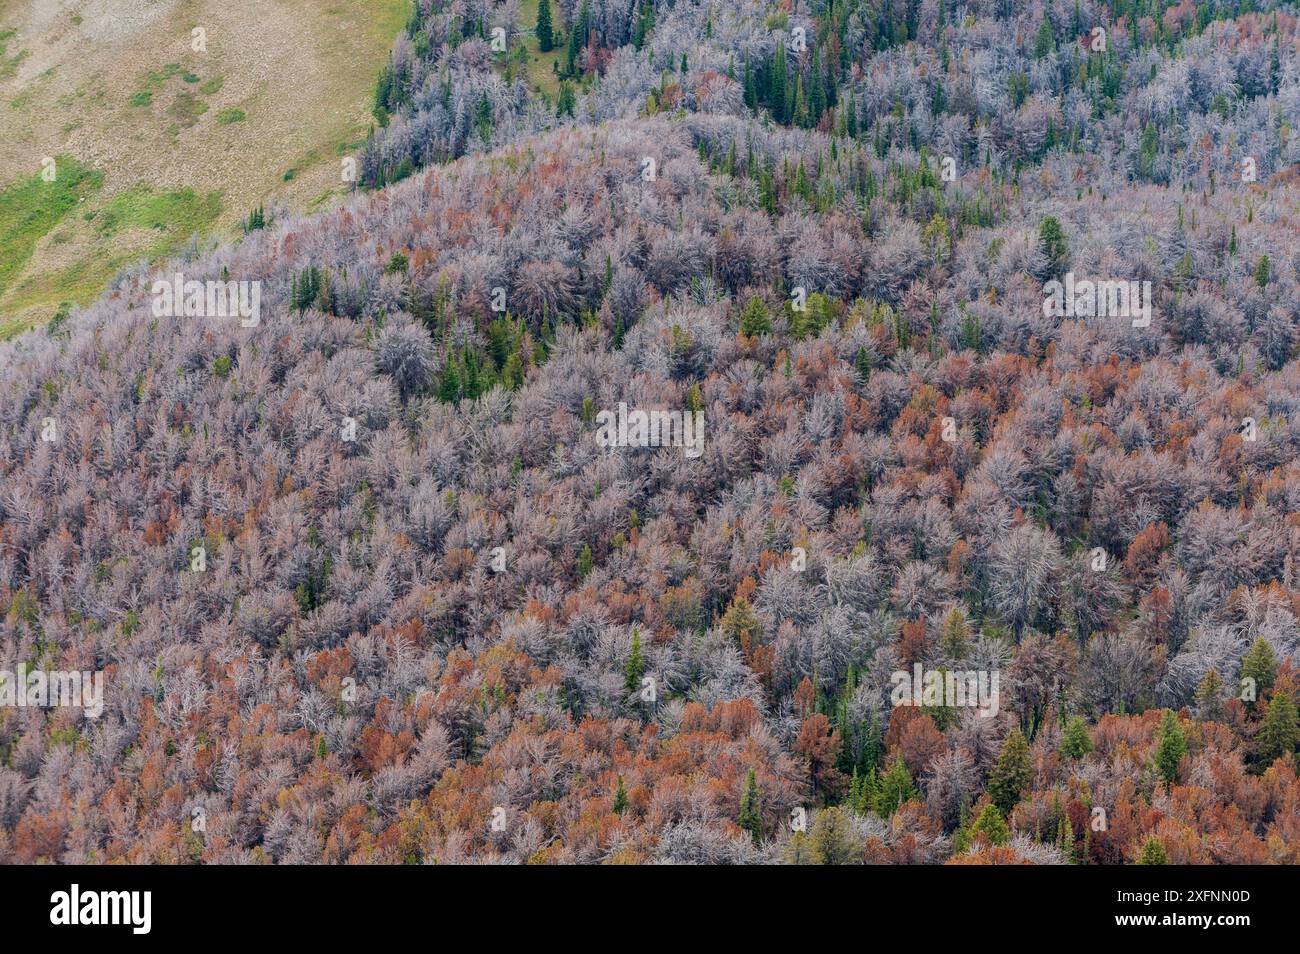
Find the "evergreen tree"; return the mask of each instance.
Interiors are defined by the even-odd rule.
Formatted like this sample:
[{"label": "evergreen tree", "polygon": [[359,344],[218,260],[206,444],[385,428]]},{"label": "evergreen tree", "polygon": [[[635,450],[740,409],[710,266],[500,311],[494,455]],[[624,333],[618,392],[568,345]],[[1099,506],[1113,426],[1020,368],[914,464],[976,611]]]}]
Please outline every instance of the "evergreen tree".
[{"label": "evergreen tree", "polygon": [[1040,59],[1045,57],[1055,49],[1055,38],[1051,23],[1048,17],[1044,16],[1035,39],[1035,58]]},{"label": "evergreen tree", "polygon": [[827,97],[825,83],[822,74],[822,67],[819,46],[814,46],[811,60],[808,96],[808,107],[810,114],[810,125],[816,126],[827,107]]},{"label": "evergreen tree", "polygon": [[560,117],[567,116],[575,116],[576,98],[572,83],[566,80],[560,82],[556,111],[556,115]]},{"label": "evergreen tree", "polygon": [[1003,816],[995,804],[990,803],[984,808],[972,829],[971,834],[983,834],[992,845],[1005,845],[1011,836]]},{"label": "evergreen tree", "polygon": [[768,96],[767,102],[774,119],[781,124],[786,121],[787,71],[786,60],[786,53],[783,41],[778,41],[769,79]]},{"label": "evergreen tree", "polygon": [[536,25],[536,34],[541,52],[548,52],[554,49],[554,39],[552,23],[551,9],[549,0],[540,0]]},{"label": "evergreen tree", "polygon": [[456,363],[449,354],[448,359],[443,372],[439,388],[438,395],[440,401],[450,403],[459,399],[461,392],[461,384]]},{"label": "evergreen tree", "polygon": [[1270,279],[1271,269],[1271,263],[1268,255],[1262,255],[1257,264],[1254,274],[1254,278],[1258,287],[1262,289],[1266,287]]},{"label": "evergreen tree", "polygon": [[[954,662],[965,658],[969,648],[968,644],[969,628],[966,615],[960,606],[954,606],[945,616],[941,625],[938,640],[939,647],[945,658]],[[864,352],[860,348],[859,357]]]},{"label": "evergreen tree", "polygon": [[510,354],[502,371],[502,383],[510,390],[516,390],[521,386],[524,376],[524,365],[520,355],[517,351]]},{"label": "evergreen tree", "polygon": [[1018,728],[1013,728],[1004,740],[999,756],[990,774],[987,790],[994,803],[1004,815],[1009,815],[1033,780],[1034,774],[1026,739]]},{"label": "evergreen tree", "polygon": [[1140,857],[1136,864],[1143,865],[1169,865],[1168,856],[1161,842],[1154,836],[1149,836],[1143,845]]},{"label": "evergreen tree", "polygon": [[817,812],[808,838],[813,864],[832,865],[861,864],[862,860],[862,844],[857,837],[850,812],[836,805]]},{"label": "evergreen tree", "polygon": [[1263,637],[1259,637],[1242,660],[1240,673],[1243,680],[1249,679],[1253,680],[1254,697],[1245,700],[1253,708],[1261,696],[1273,686],[1277,670],[1277,661],[1271,645]]},{"label": "evergreen tree", "polygon": [[771,318],[765,305],[759,297],[755,296],[749,299],[742,312],[740,320],[740,332],[748,337],[755,337],[772,333]]},{"label": "evergreen tree", "polygon": [[1159,145],[1158,132],[1153,122],[1147,122],[1142,135],[1139,151],[1139,170],[1141,175],[1146,178],[1150,178],[1154,170],[1155,159],[1158,154]]},{"label": "evergreen tree", "polygon": [[1076,860],[1075,854],[1076,850],[1072,826],[1068,814],[1062,810],[1056,834],[1056,843],[1064,855],[1067,864],[1074,864]]},{"label": "evergreen tree", "polygon": [[1065,757],[1073,759],[1080,759],[1092,750],[1093,746],[1086,723],[1081,716],[1073,716],[1067,722],[1063,733],[1060,751]]},{"label": "evergreen tree", "polygon": [[1177,781],[1179,762],[1187,750],[1186,739],[1178,718],[1172,711],[1167,710],[1163,715],[1158,734],[1159,739],[1156,756],[1156,766],[1164,780],[1171,785]]},{"label": "evergreen tree", "polygon": [[1223,699],[1224,693],[1224,682],[1216,669],[1210,667],[1200,682],[1195,694],[1195,700],[1199,717],[1204,720],[1214,721],[1222,718],[1224,711]]},{"label": "evergreen tree", "polygon": [[587,0],[583,0],[579,15],[570,32],[567,56],[567,75],[574,76],[578,74],[578,57],[586,45],[590,21],[590,13]]},{"label": "evergreen tree", "polygon": [[757,785],[755,770],[751,768],[748,772],[744,790],[742,794],[738,823],[741,828],[749,833],[755,845],[761,844],[763,838],[761,808],[761,791]]},{"label": "evergreen tree", "polygon": [[593,554],[589,544],[584,543],[578,559],[577,568],[579,579],[584,579],[589,575],[593,568]]},{"label": "evergreen tree", "polygon": [[642,0],[633,37],[633,45],[638,50],[642,49],[646,38],[653,29],[655,22],[655,5],[654,0]]},{"label": "evergreen tree", "polygon": [[1300,724],[1297,717],[1297,707],[1289,692],[1280,689],[1273,695],[1266,715],[1261,725],[1256,739],[1261,766],[1267,767],[1277,758],[1295,752],[1297,744],[1300,739]]},{"label": "evergreen tree", "polygon": [[625,691],[630,694],[638,692],[641,688],[645,667],[639,630],[634,627],[630,651],[624,666],[625,679],[624,684]]},{"label": "evergreen tree", "polygon": [[918,792],[905,763],[900,754],[895,759],[887,773],[880,779],[874,802],[875,812],[883,817],[889,817],[904,803],[918,796]]},{"label": "evergreen tree", "polygon": [[724,632],[739,644],[743,646],[761,633],[761,623],[745,595],[737,595],[721,619],[721,625]]},{"label": "evergreen tree", "polygon": [[872,370],[872,361],[870,353],[863,347],[859,347],[855,360],[855,368],[863,386],[869,381]]},{"label": "evergreen tree", "polygon": [[628,806],[628,797],[623,776],[619,775],[617,781],[617,787],[612,808],[614,813],[621,816],[626,810]]},{"label": "evergreen tree", "polygon": [[1053,216],[1046,216],[1040,221],[1039,238],[1040,248],[1048,261],[1048,270],[1051,275],[1059,275],[1063,269],[1069,257],[1069,251],[1063,228],[1058,220]]},{"label": "evergreen tree", "polygon": [[704,406],[702,391],[698,382],[692,384],[687,393],[687,405],[690,411],[695,412],[702,411]]}]

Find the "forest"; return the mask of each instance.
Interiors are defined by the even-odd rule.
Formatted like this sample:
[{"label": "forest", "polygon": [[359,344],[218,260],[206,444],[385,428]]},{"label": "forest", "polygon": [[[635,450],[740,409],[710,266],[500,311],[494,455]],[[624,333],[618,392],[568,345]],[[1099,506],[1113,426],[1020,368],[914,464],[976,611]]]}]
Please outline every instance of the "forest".
[{"label": "forest", "polygon": [[[126,268],[104,297],[0,346],[0,668],[104,673],[103,711],[0,704],[0,862],[185,864],[1300,864],[1300,423],[1300,9],[1267,0],[418,0],[374,89],[374,129],[358,152],[358,188],[338,207],[303,216],[254,210],[236,241],[191,243],[172,262]],[[257,283],[259,318],[159,314],[151,288],[176,274],[204,283]],[[702,422],[696,449],[600,429],[623,406]],[[1097,288],[1088,308],[1051,308],[1052,288]],[[542,82],[526,68],[535,49],[550,56]]]}]

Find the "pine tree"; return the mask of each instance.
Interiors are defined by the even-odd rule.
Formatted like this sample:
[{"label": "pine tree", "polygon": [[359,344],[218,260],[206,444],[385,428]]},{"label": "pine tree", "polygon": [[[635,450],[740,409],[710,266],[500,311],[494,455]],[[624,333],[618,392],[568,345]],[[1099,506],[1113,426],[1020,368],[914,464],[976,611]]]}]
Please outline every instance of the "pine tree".
[{"label": "pine tree", "polygon": [[749,299],[742,312],[740,320],[740,332],[748,337],[755,337],[772,333],[771,319],[766,307],[760,297],[754,296]]},{"label": "pine tree", "polygon": [[577,572],[580,579],[584,579],[591,573],[594,564],[592,551],[589,544],[584,543],[583,547],[579,555],[577,566]]},{"label": "pine tree", "polygon": [[1263,637],[1259,637],[1242,660],[1240,673],[1243,680],[1249,679],[1253,680],[1254,696],[1245,700],[1253,708],[1260,697],[1273,686],[1277,670],[1277,661],[1272,647]]},{"label": "pine tree", "polygon": [[1268,255],[1262,255],[1257,264],[1254,274],[1256,284],[1262,289],[1266,287],[1270,279],[1271,269],[1271,263]]},{"label": "pine tree", "polygon": [[578,74],[578,58],[586,44],[590,21],[590,14],[587,0],[584,0],[577,20],[573,25],[570,33],[567,54],[567,75],[573,76]]},{"label": "pine tree", "polygon": [[646,38],[653,29],[655,24],[655,0],[642,0],[633,38],[633,45],[638,50],[642,49]]},{"label": "pine tree", "polygon": [[870,354],[865,347],[859,347],[855,360],[855,368],[862,384],[864,385],[869,381],[872,370],[872,362]]},{"label": "pine tree", "polygon": [[1179,720],[1172,711],[1167,710],[1163,715],[1158,734],[1159,740],[1156,756],[1156,765],[1162,777],[1171,785],[1177,781],[1179,763],[1187,750],[1187,742]]},{"label": "pine tree", "polygon": [[763,837],[761,809],[761,791],[757,785],[755,770],[751,768],[748,772],[744,790],[742,794],[738,823],[741,828],[749,833],[755,845],[760,845]]},{"label": "pine tree", "polygon": [[1202,679],[1195,693],[1195,700],[1199,717],[1204,720],[1213,721],[1221,719],[1224,712],[1223,698],[1224,692],[1224,682],[1216,669],[1209,668]]},{"label": "pine tree", "polygon": [[480,373],[480,360],[477,352],[471,348],[464,348],[461,354],[461,364],[464,369],[464,393],[467,398],[474,399],[480,396],[482,392],[482,383]]},{"label": "pine tree", "polygon": [[810,73],[808,97],[808,106],[810,114],[810,125],[816,125],[827,108],[827,96],[823,77],[819,46],[814,46],[810,67]]},{"label": "pine tree", "polygon": [[570,116],[575,116],[576,98],[572,83],[566,80],[560,82],[556,110],[557,117]]},{"label": "pine tree", "polygon": [[1040,248],[1048,261],[1048,270],[1051,275],[1058,275],[1064,267],[1069,256],[1068,244],[1065,238],[1064,231],[1058,219],[1053,216],[1046,216],[1040,221],[1039,238]]},{"label": "pine tree", "polygon": [[1009,815],[1033,780],[1034,774],[1026,739],[1018,728],[1013,728],[1004,740],[999,756],[990,774],[987,790],[994,803],[1004,815]]},{"label": "pine tree", "polygon": [[619,775],[617,781],[617,787],[612,808],[614,813],[621,816],[626,810],[628,806],[628,797],[623,776]]},{"label": "pine tree", "polygon": [[459,399],[461,391],[461,385],[456,362],[449,355],[441,380],[438,395],[441,402],[454,402]]},{"label": "pine tree", "polygon": [[748,599],[743,595],[737,595],[721,619],[721,625],[724,632],[739,644],[743,646],[761,633],[761,623]]},{"label": "pine tree", "polygon": [[989,803],[983,810],[971,830],[971,834],[983,834],[992,845],[1005,845],[1009,839],[1010,833],[1003,816],[995,804]]},{"label": "pine tree", "polygon": [[1141,140],[1139,152],[1139,170],[1143,177],[1150,178],[1154,170],[1155,159],[1159,150],[1158,132],[1153,122],[1147,122]]},{"label": "pine tree", "polygon": [[702,393],[699,383],[697,382],[692,384],[687,393],[687,405],[690,411],[694,413],[703,410],[704,404]]},{"label": "pine tree", "polygon": [[888,818],[904,803],[918,796],[918,794],[906,765],[900,754],[895,759],[887,773],[880,779],[874,802],[875,813]]},{"label": "pine tree", "polygon": [[1056,834],[1056,843],[1063,853],[1067,864],[1074,864],[1076,860],[1075,853],[1076,849],[1072,826],[1067,812],[1062,811]]},{"label": "pine tree", "polygon": [[1082,717],[1073,715],[1067,722],[1063,733],[1060,751],[1065,757],[1073,759],[1080,759],[1092,750],[1093,746],[1086,723]]},{"label": "pine tree", "polygon": [[938,640],[940,650],[948,660],[955,661],[964,659],[969,649],[968,643],[969,629],[966,615],[960,606],[954,606],[945,616],[941,625]]},{"label": "pine tree", "polygon": [[786,58],[786,53],[783,41],[778,41],[770,76],[768,92],[768,105],[776,122],[785,122],[786,118],[787,75]]},{"label": "pine tree", "polygon": [[1279,757],[1295,752],[1300,736],[1296,705],[1289,692],[1280,689],[1273,695],[1266,715],[1261,725],[1256,739],[1261,765],[1266,767]]},{"label": "pine tree", "polygon": [[645,669],[645,662],[643,656],[639,630],[634,627],[633,631],[630,651],[624,666],[625,681],[624,688],[629,694],[638,692],[641,688],[641,684]]},{"label": "pine tree", "polygon": [[1136,864],[1143,865],[1169,865],[1168,856],[1161,842],[1154,836],[1149,836],[1143,845],[1140,857]]},{"label": "pine tree", "polygon": [[510,390],[516,390],[521,386],[524,376],[524,370],[523,361],[518,352],[514,352],[509,355],[502,371],[502,383]]},{"label": "pine tree", "polygon": [[1055,37],[1050,20],[1044,16],[1035,40],[1035,58],[1040,59],[1045,57],[1055,49]]},{"label": "pine tree", "polygon": [[549,0],[540,0],[536,25],[536,34],[541,52],[548,52],[554,49],[554,41],[550,3]]}]

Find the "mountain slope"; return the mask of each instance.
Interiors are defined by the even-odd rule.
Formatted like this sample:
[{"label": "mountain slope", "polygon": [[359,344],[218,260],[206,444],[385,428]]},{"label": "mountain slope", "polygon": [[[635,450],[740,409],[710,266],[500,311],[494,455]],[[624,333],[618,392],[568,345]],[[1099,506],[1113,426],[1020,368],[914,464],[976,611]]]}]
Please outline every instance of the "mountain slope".
[{"label": "mountain slope", "polygon": [[[42,187],[43,160],[52,159],[60,180],[75,181],[78,169],[91,169],[99,185],[78,195],[75,210],[38,224],[33,243],[9,243],[10,228],[0,228],[0,257],[10,268],[0,273],[0,335],[52,318],[61,303],[84,304],[102,291],[120,267],[172,253],[195,234],[229,236],[255,206],[279,204],[297,211],[322,206],[348,191],[339,169],[341,158],[367,135],[371,83],[407,14],[408,0],[368,0],[364,3],[332,4],[308,0],[261,2],[128,2],[3,0],[0,4],[0,185],[0,223],[9,204],[17,217],[31,207],[22,193]],[[193,30],[203,30],[197,50]]]},{"label": "mountain slope", "polygon": [[[0,861],[1060,863],[1294,863],[1298,857],[1295,698],[1300,650],[1300,430],[1298,202],[1287,133],[1300,87],[1294,20],[1277,19],[1277,74],[1256,48],[1267,21],[1253,12],[1228,25],[1175,13],[1081,74],[1042,9],[998,4],[936,34],[869,4],[795,12],[683,2],[664,9],[643,43],[587,44],[572,118],[533,98],[497,114],[507,84],[466,19],[425,3],[417,23],[462,34],[410,72],[413,94],[364,150],[366,170],[393,183],[314,216],[286,216],[231,243],[123,274],[107,295],[55,325],[0,346],[0,663],[107,672],[104,714],[0,706]],[[821,117],[809,92],[773,95],[769,67],[790,27],[825,21],[856,41]],[[605,422],[621,408],[702,415],[703,447],[611,445]],[[178,272],[185,281],[259,282],[257,321],[179,314],[163,297]],[[1038,64],[1022,82],[1016,58],[975,76],[953,67],[942,95],[906,95],[931,67],[1012,43]],[[1134,281],[1144,310],[1060,313],[1050,289]],[[904,692],[919,667],[999,686],[979,702]],[[1256,181],[1225,177],[1249,128],[1267,129]],[[1165,121],[1169,71],[1194,73],[1195,116]],[[608,3],[591,13],[593,37],[637,22]],[[748,82],[714,68],[725,49],[751,49]],[[1214,103],[1228,63],[1241,83],[1228,119]],[[784,78],[809,91],[814,57],[806,50]],[[1047,31],[1004,30],[1033,14]],[[485,97],[497,127],[473,119]],[[1080,37],[1100,11],[1080,7]]]}]

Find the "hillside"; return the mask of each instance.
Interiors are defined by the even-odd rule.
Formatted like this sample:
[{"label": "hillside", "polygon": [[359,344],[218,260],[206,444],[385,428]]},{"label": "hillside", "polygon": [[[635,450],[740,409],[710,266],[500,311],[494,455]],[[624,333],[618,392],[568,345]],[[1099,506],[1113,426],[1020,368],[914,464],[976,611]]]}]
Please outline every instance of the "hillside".
[{"label": "hillside", "polygon": [[[85,304],[104,290],[118,270],[142,258],[154,260],[175,252],[194,235],[230,237],[253,207],[280,205],[300,211],[329,205],[348,189],[340,174],[340,160],[365,138],[370,124],[370,87],[409,11],[409,0],[328,3],[323,0],[228,1],[0,0],[0,169],[0,336],[52,318],[62,303]],[[55,160],[56,190],[43,189],[43,160]],[[194,30],[203,30],[196,50]]]},{"label": "hillside", "polygon": [[[976,4],[952,21],[941,5],[709,3],[555,3],[563,53],[553,95],[488,47],[494,23],[530,51],[516,6],[420,2],[375,97],[387,120],[359,150],[364,190],[317,214],[286,214],[232,242],[122,274],[104,297],[0,348],[0,663],[105,673],[104,711],[0,707],[0,862],[1282,864],[1300,861],[1296,662],[1300,661],[1300,370],[1295,359],[1300,312],[1300,47],[1294,10],[1220,4]],[[254,318],[191,314],[164,300],[178,271],[184,281],[258,283]],[[637,447],[627,409],[676,414],[671,439]],[[946,675],[971,679],[972,698],[942,691]]]}]

